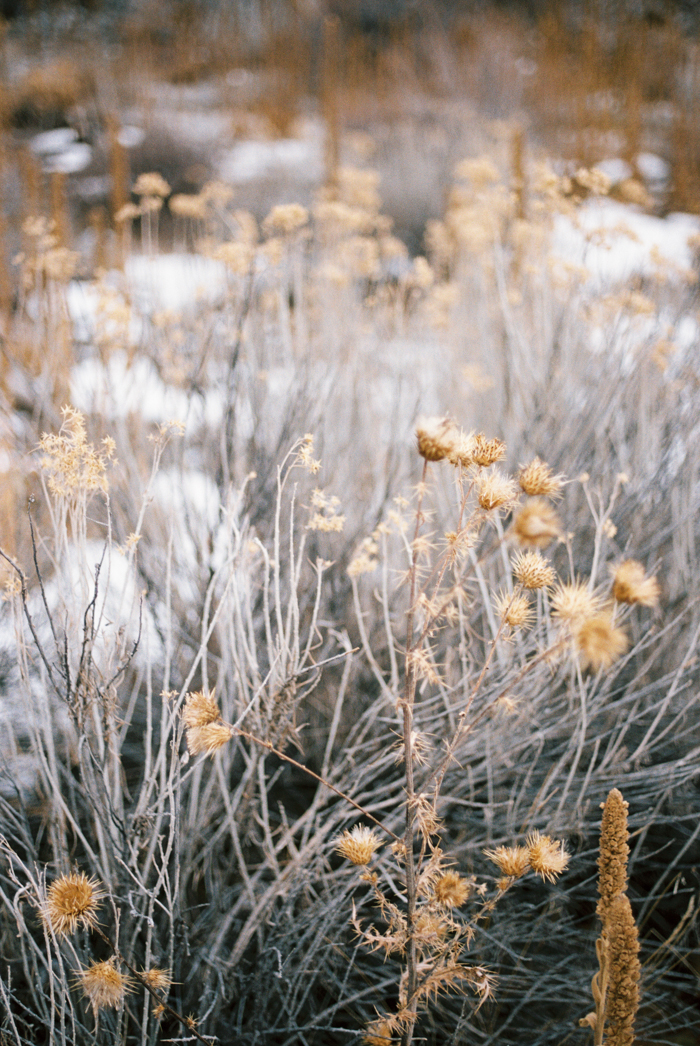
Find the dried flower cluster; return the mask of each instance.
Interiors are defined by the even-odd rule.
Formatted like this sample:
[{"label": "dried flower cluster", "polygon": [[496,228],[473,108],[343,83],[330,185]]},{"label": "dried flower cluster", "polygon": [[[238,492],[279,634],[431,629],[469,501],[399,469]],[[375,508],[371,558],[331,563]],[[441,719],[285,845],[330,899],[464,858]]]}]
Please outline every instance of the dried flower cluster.
[{"label": "dried flower cluster", "polygon": [[98,881],[93,878],[88,878],[83,872],[73,872],[58,878],[48,888],[46,898],[39,911],[45,926],[57,936],[73,934],[79,927],[90,929],[97,925],[97,913],[104,894]]},{"label": "dried flower cluster", "polygon": [[114,463],[115,443],[109,436],[104,439],[101,453],[88,441],[83,414],[66,405],[62,410],[64,422],[59,435],[43,434],[39,445],[42,452],[41,465],[48,476],[49,489],[57,497],[74,498],[79,495],[96,491],[106,492],[108,488],[106,472],[108,462]]},{"label": "dried flower cluster", "polygon": [[87,968],[77,973],[77,982],[82,989],[84,995],[91,1005],[96,1019],[99,1010],[103,1008],[118,1008],[123,1004],[125,995],[133,990],[131,978],[124,974],[118,969],[115,957],[101,962],[94,962]]},{"label": "dried flower cluster", "polygon": [[223,722],[215,697],[215,691],[208,693],[200,691],[188,693],[181,714],[186,730],[187,747],[191,755],[212,754],[228,742],[234,734],[232,727]]}]

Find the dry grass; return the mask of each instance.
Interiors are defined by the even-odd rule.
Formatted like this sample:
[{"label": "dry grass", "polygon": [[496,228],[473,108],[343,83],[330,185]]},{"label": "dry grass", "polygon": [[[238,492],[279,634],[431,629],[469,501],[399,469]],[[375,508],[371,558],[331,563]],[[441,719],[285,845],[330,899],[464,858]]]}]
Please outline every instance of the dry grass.
[{"label": "dry grass", "polygon": [[[538,1045],[591,1040],[576,1024],[594,1005],[590,981],[597,968],[596,869],[601,801],[618,786],[629,804],[628,894],[639,928],[641,975],[636,1034],[647,1043],[680,1043],[697,1032],[697,686],[697,360],[683,333],[697,293],[692,276],[663,266],[642,285],[601,288],[554,259],[553,234],[560,217],[578,222],[582,196],[605,189],[595,172],[579,170],[574,183],[532,162],[516,128],[495,128],[488,154],[459,163],[443,215],[429,227],[427,257],[411,258],[390,232],[373,171],[342,168],[312,205],[277,208],[260,224],[218,183],[183,200],[154,178],[138,183],[131,219],[115,233],[125,268],[81,281],[91,316],[77,327],[70,317],[76,259],[45,221],[26,224],[13,311],[5,317],[3,466],[24,490],[2,504],[14,527],[2,535],[6,588],[1,614],[3,709],[0,776],[2,1032],[7,1042],[77,1044],[188,1040],[293,1043],[410,1041],[504,1043],[516,1035]],[[167,307],[153,295],[160,228],[170,212],[176,232],[210,264],[200,300]]]}]

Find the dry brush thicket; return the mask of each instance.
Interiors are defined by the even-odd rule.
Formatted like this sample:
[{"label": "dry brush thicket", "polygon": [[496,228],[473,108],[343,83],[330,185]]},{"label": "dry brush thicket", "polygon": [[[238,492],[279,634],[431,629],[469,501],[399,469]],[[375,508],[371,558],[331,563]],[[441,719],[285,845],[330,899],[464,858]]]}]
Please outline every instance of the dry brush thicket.
[{"label": "dry brush thicket", "polygon": [[[553,251],[557,217],[577,223],[582,196],[606,192],[605,179],[582,170],[573,181],[534,166],[512,187],[495,146],[493,156],[460,164],[444,218],[427,229],[427,257],[410,259],[381,212],[375,174],[345,169],[312,207],[276,207],[260,227],[218,183],[168,206],[207,260],[218,286],[180,309],[159,307],[151,267],[128,268],[139,249],[157,253],[157,220],[170,190],[156,175],[139,181],[138,202],[119,218],[127,270],[102,274],[79,288],[92,310],[77,328],[68,312],[75,259],[39,219],[26,225],[18,308],[6,322],[2,645],[1,897],[2,1031],[5,1043],[324,1042],[591,1042],[584,1019],[610,1042],[630,1042],[632,1021],[644,1042],[689,1043],[697,1030],[697,634],[697,354],[682,334],[696,297],[695,275],[660,263],[642,284],[602,287]],[[590,987],[599,961],[596,873],[601,802],[617,787],[629,805],[628,885],[612,892],[609,904],[631,909],[640,936],[640,995],[607,993],[637,1014],[606,1012]]]}]

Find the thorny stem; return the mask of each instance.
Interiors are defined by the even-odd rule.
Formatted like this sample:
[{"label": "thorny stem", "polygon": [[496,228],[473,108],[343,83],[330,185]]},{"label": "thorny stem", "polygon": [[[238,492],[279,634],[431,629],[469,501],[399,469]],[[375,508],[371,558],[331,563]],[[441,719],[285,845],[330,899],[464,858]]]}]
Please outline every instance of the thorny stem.
[{"label": "thorny stem", "polygon": [[[415,804],[413,754],[413,713],[416,685],[416,670],[413,638],[418,556],[417,538],[423,521],[422,506],[429,463],[425,460],[419,491],[410,572],[410,588],[406,635],[406,665],[404,694],[402,702],[405,777],[406,783],[405,854],[407,921],[408,938],[406,956],[407,980],[407,1001],[409,1005],[417,989],[417,960],[414,927],[416,911],[416,873],[413,851],[413,840],[416,811]],[[415,1016],[407,1024],[403,1037],[403,1046],[410,1046],[413,1036]]]}]

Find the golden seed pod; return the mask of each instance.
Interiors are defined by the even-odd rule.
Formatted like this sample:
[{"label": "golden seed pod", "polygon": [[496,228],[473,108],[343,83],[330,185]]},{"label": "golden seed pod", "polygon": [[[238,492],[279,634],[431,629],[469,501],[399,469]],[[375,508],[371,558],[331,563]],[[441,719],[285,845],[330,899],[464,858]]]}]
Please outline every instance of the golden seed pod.
[{"label": "golden seed pod", "polygon": [[188,693],[181,714],[184,725],[188,728],[199,728],[215,722],[220,719],[220,711],[215,698],[215,689],[208,693],[203,691]]},{"label": "golden seed pod", "polygon": [[83,873],[74,872],[67,875],[63,875],[48,887],[46,899],[41,906],[40,914],[45,926],[56,935],[66,935],[74,933],[78,926],[91,930],[97,923],[97,914],[99,903],[104,895],[97,879],[89,878]]},{"label": "golden seed pod", "polygon": [[554,475],[549,465],[542,461],[539,457],[535,457],[529,464],[521,467],[518,478],[522,490],[529,496],[545,496],[553,497],[559,495],[562,485],[562,477]]},{"label": "golden seed pod", "polygon": [[533,551],[518,554],[513,563],[513,573],[517,580],[527,589],[533,590],[551,587],[556,579],[555,571],[539,552]]},{"label": "golden seed pod", "polygon": [[465,903],[471,891],[470,883],[454,871],[446,871],[436,881],[434,887],[434,895],[438,903],[446,907],[458,907]]},{"label": "golden seed pod", "polygon": [[336,852],[356,865],[367,865],[375,852],[381,845],[374,830],[362,825],[355,825],[352,830],[345,830],[335,846]]},{"label": "golden seed pod", "polygon": [[623,629],[614,625],[610,614],[604,611],[585,618],[573,625],[573,637],[582,667],[596,671],[610,668],[614,662],[626,652],[629,644],[627,636]]},{"label": "golden seed pod", "polygon": [[542,549],[561,534],[561,525],[558,515],[548,502],[541,498],[533,498],[524,505],[514,516],[512,524],[512,531],[518,543],[523,546],[531,545]]},{"label": "golden seed pod", "polygon": [[188,750],[191,755],[197,755],[201,753],[212,754],[228,742],[234,734],[232,727],[220,720],[215,722],[211,722],[201,726],[189,727],[186,732],[186,739]]},{"label": "golden seed pod", "polygon": [[585,581],[578,580],[570,583],[559,583],[555,588],[551,596],[552,614],[565,624],[573,625],[599,613],[601,606],[600,598],[590,592]]},{"label": "golden seed pod", "polygon": [[433,418],[420,419],[416,428],[416,433],[419,454],[427,461],[434,462],[449,458],[454,448],[458,433],[454,423],[449,417]]},{"label": "golden seed pod", "polygon": [[517,498],[517,488],[514,481],[499,471],[481,474],[477,486],[477,499],[482,508],[489,511],[509,505]]},{"label": "golden seed pod", "polygon": [[570,857],[562,842],[554,841],[548,836],[543,836],[537,831],[527,837],[526,843],[530,868],[544,880],[552,882],[567,868]]},{"label": "golden seed pod", "polygon": [[528,846],[516,846],[512,847],[500,846],[493,850],[484,850],[484,855],[490,860],[496,864],[503,875],[509,878],[518,878],[527,872],[530,866]]},{"label": "golden seed pod", "polygon": [[660,588],[656,577],[646,577],[643,565],[636,560],[626,560],[618,565],[613,572],[613,595],[616,601],[632,605],[637,604],[649,607],[656,606],[659,600]]},{"label": "golden seed pod", "polygon": [[100,1008],[118,1008],[123,1002],[126,993],[133,991],[130,978],[117,969],[115,956],[104,962],[93,962],[90,967],[78,972],[77,979],[86,999],[90,1002],[96,1015]]},{"label": "golden seed pod", "polygon": [[534,610],[525,594],[517,592],[513,594],[506,592],[502,592],[495,598],[494,605],[496,612],[502,621],[511,628],[516,629],[529,627],[534,619]]},{"label": "golden seed pod", "polygon": [[487,439],[483,433],[479,433],[474,437],[471,456],[474,463],[479,466],[483,467],[487,467],[501,460],[505,457],[506,450],[505,443],[501,440],[497,438]]}]

